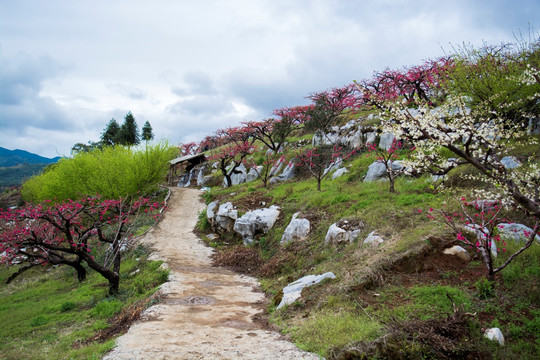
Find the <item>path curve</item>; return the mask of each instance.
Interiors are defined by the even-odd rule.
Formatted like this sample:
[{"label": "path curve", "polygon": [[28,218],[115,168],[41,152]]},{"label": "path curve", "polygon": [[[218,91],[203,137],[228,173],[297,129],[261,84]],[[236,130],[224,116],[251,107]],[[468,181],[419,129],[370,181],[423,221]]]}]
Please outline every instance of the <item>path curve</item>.
[{"label": "path curve", "polygon": [[140,320],[132,326],[126,334],[117,339],[117,346],[105,356],[103,360],[152,359],[251,359],[319,359],[317,355],[302,351],[275,332],[263,329],[252,321],[252,317],[260,311],[264,297],[255,278],[235,273],[226,269],[212,266],[212,249],[204,245],[192,231],[196,223],[198,212],[204,208],[199,198],[199,190],[173,188],[169,204],[169,208],[159,225],[148,233],[143,241],[152,245],[157,251],[150,258],[165,260],[171,271],[169,281],[162,285],[163,301],[147,309]]}]

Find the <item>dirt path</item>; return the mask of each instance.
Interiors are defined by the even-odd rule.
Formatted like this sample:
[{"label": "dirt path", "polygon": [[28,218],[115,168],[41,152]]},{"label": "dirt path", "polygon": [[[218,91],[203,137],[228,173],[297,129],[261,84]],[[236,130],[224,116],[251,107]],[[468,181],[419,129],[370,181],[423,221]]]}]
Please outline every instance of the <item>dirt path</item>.
[{"label": "dirt path", "polygon": [[294,359],[319,359],[316,355],[301,351],[291,343],[283,340],[278,333],[262,329],[252,321],[253,315],[261,311],[261,304],[265,296],[258,289],[258,283],[254,278],[237,274],[226,269],[211,266],[212,249],[204,245],[192,231],[197,220],[197,214],[204,206],[199,199],[197,190],[187,189],[173,189],[168,210],[158,227],[149,232],[144,241],[153,245],[157,252],[153,257],[164,260],[171,269],[170,280],[161,287],[165,299],[160,303],[149,308],[143,313],[142,319],[131,327],[128,333],[117,339],[117,347],[105,356],[104,360],[129,359]]}]

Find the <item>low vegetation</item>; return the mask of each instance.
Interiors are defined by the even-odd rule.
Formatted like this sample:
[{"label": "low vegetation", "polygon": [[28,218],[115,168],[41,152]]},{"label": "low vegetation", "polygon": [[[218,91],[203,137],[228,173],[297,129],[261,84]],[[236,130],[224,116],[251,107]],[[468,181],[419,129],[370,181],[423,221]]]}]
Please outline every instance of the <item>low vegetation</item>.
[{"label": "low vegetation", "polygon": [[[42,269],[35,269],[23,275],[16,281],[0,287],[0,320],[3,324],[0,331],[0,346],[3,359],[99,359],[114,346],[114,337],[127,330],[127,326],[148,306],[160,298],[155,293],[159,285],[167,280],[168,272],[160,267],[161,263],[147,260],[148,250],[142,246],[125,255],[121,267],[122,280],[119,294],[113,297],[109,296],[107,281],[95,272],[91,272],[83,283],[76,282],[76,271],[66,267],[46,267]],[[0,266],[0,281],[3,285],[11,273],[11,269]]]},{"label": "low vegetation", "polygon": [[[311,105],[291,111],[301,125],[290,133],[280,152],[286,163],[298,154],[318,154],[323,145],[310,144],[313,137],[324,139],[331,126],[342,126],[354,119],[369,131],[392,132],[400,139],[386,152],[371,145],[356,150],[344,159],[345,175],[334,179],[323,172],[333,158],[321,165],[308,156],[299,157],[295,180],[274,183],[269,175],[259,181],[223,188],[219,176],[205,195],[205,201],[231,201],[241,213],[261,207],[280,205],[282,215],[268,234],[260,234],[256,243],[248,247],[241,245],[241,239],[228,232],[208,243],[219,251],[215,262],[258,276],[271,300],[267,309],[268,317],[300,347],[330,359],[404,359],[511,358],[534,359],[540,356],[539,318],[540,282],[540,247],[534,236],[539,230],[539,136],[525,133],[532,130],[529,120],[539,115],[537,106],[540,89],[538,42],[524,46],[502,45],[498,53],[491,47],[464,51],[451,57],[400,70],[375,73],[374,78],[356,83],[357,92],[349,86],[319,94]],[[331,270],[338,278],[303,290],[301,299],[277,311],[284,286],[308,274],[321,274]],[[357,242],[332,245],[323,242],[329,226],[341,220],[356,224],[361,231]],[[311,232],[306,240],[280,245],[283,231],[296,211],[311,222]],[[531,228],[522,242],[502,240],[495,225],[501,222],[519,222]],[[362,182],[375,157],[384,162],[391,181],[387,182]],[[241,158],[267,158],[269,147],[256,142],[246,145]],[[471,261],[443,254],[443,250],[459,243],[469,251]],[[483,337],[486,328],[499,327],[505,336],[505,347]],[[523,165],[517,170],[507,170],[500,161],[506,155],[516,156]],[[363,245],[362,240],[374,230],[386,240],[379,246]],[[493,212],[470,205],[474,199],[492,199]],[[205,139],[205,149],[218,154],[225,143]],[[466,225],[476,226],[483,235],[482,240],[461,228]],[[210,227],[203,213],[199,222],[199,231],[210,233]],[[392,170],[394,160],[401,160],[406,170]],[[465,81],[479,73],[483,75],[468,88]],[[244,162],[247,167],[262,166],[262,161]],[[433,181],[431,174],[445,176],[443,180]],[[492,242],[497,246],[497,257],[491,252]],[[237,132],[249,131],[249,123]],[[338,145],[330,136],[325,141]]]}]

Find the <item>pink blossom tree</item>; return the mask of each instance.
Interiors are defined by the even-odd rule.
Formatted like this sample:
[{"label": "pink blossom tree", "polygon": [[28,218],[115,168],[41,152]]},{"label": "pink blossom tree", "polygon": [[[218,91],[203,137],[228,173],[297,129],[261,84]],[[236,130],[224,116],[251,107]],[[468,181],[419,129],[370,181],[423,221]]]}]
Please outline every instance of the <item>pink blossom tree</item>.
[{"label": "pink blossom tree", "polygon": [[[116,294],[119,288],[120,276],[121,248],[125,246],[131,237],[130,230],[134,220],[142,209],[146,211],[153,211],[162,205],[155,203],[150,203],[149,199],[141,198],[131,202],[127,199],[115,200],[102,200],[97,197],[89,197],[75,201],[71,200],[61,203],[54,204],[49,201],[12,210],[0,211],[0,249],[2,263],[21,266],[7,281],[9,282],[28,269],[41,265],[65,265],[73,267],[77,273],[78,280],[83,281],[86,277],[86,270],[83,263],[103,276],[109,283],[109,294]],[[101,260],[97,260],[97,255],[104,252],[106,256],[99,256]]]},{"label": "pink blossom tree", "polygon": [[361,94],[360,97],[362,103],[375,106],[382,109],[381,102],[388,101],[394,101],[399,98],[403,98],[407,104],[416,103],[432,103],[440,99],[444,96],[442,90],[442,85],[448,77],[448,72],[454,65],[450,58],[445,57],[434,60],[427,60],[423,64],[410,67],[405,67],[398,70],[386,69],[381,72],[375,72],[371,79],[364,80],[358,83],[358,88]]},{"label": "pink blossom tree", "polygon": [[429,219],[441,221],[451,229],[458,242],[471,249],[474,249],[479,252],[486,268],[486,276],[489,281],[493,281],[497,273],[501,271],[509,264],[520,254],[532,245],[536,236],[540,229],[540,225],[538,222],[531,231],[523,231],[523,235],[527,239],[520,249],[516,251],[511,255],[500,265],[495,268],[494,259],[498,251],[506,252],[506,242],[501,239],[498,229],[500,223],[504,221],[500,215],[503,207],[499,201],[467,202],[465,198],[461,198],[461,211],[457,212],[452,212],[442,209],[439,210],[429,209],[427,216]]},{"label": "pink blossom tree", "polygon": [[238,167],[243,164],[244,160],[248,155],[252,154],[254,150],[253,145],[256,139],[252,135],[252,130],[245,126],[241,127],[234,127],[226,129],[220,129],[217,133],[218,142],[225,144],[219,148],[215,149],[210,157],[210,160],[218,161],[220,169],[225,179],[227,187],[232,186],[232,180],[231,176],[238,171]]},{"label": "pink blossom tree", "polygon": [[308,170],[311,176],[315,178],[317,182],[317,190],[321,192],[321,184],[323,179],[330,173],[329,168],[341,160],[345,160],[354,154],[355,150],[351,151],[347,153],[343,151],[343,148],[337,146],[321,145],[321,146],[308,149],[299,152],[296,157],[298,165]]},{"label": "pink blossom tree", "polygon": [[338,119],[346,109],[356,109],[358,105],[358,99],[356,95],[357,88],[353,85],[348,85],[343,87],[330,89],[331,90],[314,93],[307,97],[313,101],[313,106],[310,107],[307,113],[308,117],[306,124],[306,128],[310,130],[322,132],[323,134],[329,132],[330,128],[335,125]]}]

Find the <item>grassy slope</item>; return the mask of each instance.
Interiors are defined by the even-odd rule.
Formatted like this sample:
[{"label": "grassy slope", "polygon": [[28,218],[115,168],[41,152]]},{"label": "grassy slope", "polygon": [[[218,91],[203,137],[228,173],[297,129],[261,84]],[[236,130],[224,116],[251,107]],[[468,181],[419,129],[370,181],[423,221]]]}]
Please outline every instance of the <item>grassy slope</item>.
[{"label": "grassy slope", "polygon": [[[258,270],[252,272],[259,276],[264,288],[274,299],[268,310],[272,320],[302,348],[330,357],[336,355],[332,348],[340,348],[359,340],[372,340],[389,331],[390,320],[402,323],[426,322],[435,319],[445,322],[453,313],[453,306],[446,294],[464,311],[477,314],[466,321],[469,334],[463,335],[457,348],[472,353],[492,353],[493,358],[537,358],[540,354],[539,266],[540,246],[536,244],[507,268],[497,280],[494,297],[479,299],[483,267],[478,257],[468,264],[441,254],[443,248],[453,240],[443,225],[426,219],[417,209],[436,208],[461,196],[469,194],[471,185],[459,179],[461,174],[471,169],[457,169],[447,182],[452,185],[452,191],[440,191],[439,187],[426,179],[398,179],[396,186],[398,194],[388,193],[388,184],[383,182],[363,183],[362,179],[372,159],[362,155],[346,163],[350,173],[333,181],[329,177],[323,181],[322,192],[316,192],[316,182],[310,178],[301,178],[264,189],[259,181],[224,189],[215,186],[206,198],[232,201],[241,212],[260,207],[263,200],[267,205],[276,204],[282,208],[282,215],[270,233],[263,236],[250,252],[238,251],[239,240],[226,235],[211,244],[222,251],[221,263],[239,265],[238,256],[258,257]],[[378,248],[364,248],[360,242],[336,246],[324,245],[323,241],[329,225],[343,218],[362,221],[364,225],[360,240],[375,229],[388,240]],[[333,271],[338,278],[316,287],[305,289],[301,299],[284,310],[275,311],[282,287],[304,275]],[[279,246],[280,237],[293,214],[298,211],[311,220],[312,231],[307,241]],[[500,326],[506,338],[506,347],[497,346],[482,338],[481,329]],[[431,356],[427,347],[412,341],[410,356]],[[521,220],[517,214],[507,213],[511,219]],[[518,155],[535,150],[524,148]],[[505,259],[506,253],[497,258],[499,263]],[[402,342],[400,346],[404,348],[410,344]],[[199,227],[205,228],[203,220]]]},{"label": "grassy slope", "polygon": [[4,267],[0,268],[0,324],[0,351],[2,359],[100,359],[102,355],[114,346],[114,338],[106,338],[99,341],[92,341],[100,330],[109,329],[114,325],[113,316],[121,313],[126,315],[140,308],[145,302],[167,278],[167,272],[159,269],[161,262],[146,261],[146,250],[140,248],[123,261],[121,268],[122,277],[119,295],[115,298],[108,297],[108,283],[95,272],[90,272],[87,280],[81,284],[77,283],[75,273],[66,267],[50,268],[46,271],[38,270],[21,276],[9,285],[3,284],[14,269]]}]

